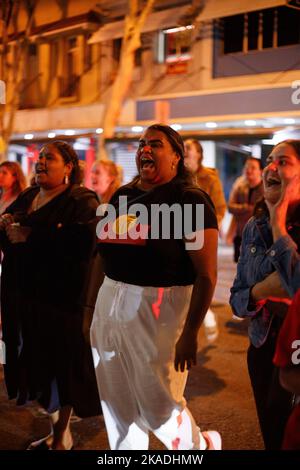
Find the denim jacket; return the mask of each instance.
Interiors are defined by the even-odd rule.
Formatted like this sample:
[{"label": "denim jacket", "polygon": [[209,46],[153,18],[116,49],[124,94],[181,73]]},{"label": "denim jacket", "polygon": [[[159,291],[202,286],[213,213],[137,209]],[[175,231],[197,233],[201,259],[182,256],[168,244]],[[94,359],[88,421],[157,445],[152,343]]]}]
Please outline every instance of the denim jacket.
[{"label": "denim jacket", "polygon": [[294,225],[288,228],[290,236],[285,236],[281,237],[274,243],[268,217],[265,215],[260,218],[251,218],[244,229],[240,256],[237,267],[237,273],[231,290],[230,303],[235,315],[242,318],[250,317],[249,334],[252,344],[256,347],[262,346],[266,339],[271,326],[274,314],[262,307],[257,309],[250,301],[250,291],[252,287],[276,270],[278,272],[282,285],[289,295],[292,298],[300,286],[300,256],[297,250],[299,245],[300,235],[300,224]]}]

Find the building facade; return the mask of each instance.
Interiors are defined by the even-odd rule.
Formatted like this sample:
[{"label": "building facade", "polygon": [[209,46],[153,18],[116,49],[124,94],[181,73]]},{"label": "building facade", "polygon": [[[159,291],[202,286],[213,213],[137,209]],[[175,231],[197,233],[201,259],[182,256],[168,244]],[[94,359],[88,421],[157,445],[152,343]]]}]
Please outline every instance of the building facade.
[{"label": "building facade", "polygon": [[[279,0],[210,0],[194,3],[183,0],[174,1],[160,0],[146,20],[141,34],[141,47],[136,53],[131,87],[117,124],[115,137],[108,145],[111,157],[124,166],[126,182],[132,177],[135,171],[132,157],[136,149],[135,141],[142,128],[155,121],[166,122],[174,126],[185,136],[194,136],[205,143],[205,164],[218,167],[229,192],[231,182],[240,171],[245,157],[251,153],[263,158],[272,144],[288,136],[297,136],[300,123],[300,21],[299,2]],[[36,145],[56,137],[70,139],[75,143],[81,157],[86,159],[89,167],[97,152],[96,144],[101,132],[104,107],[109,100],[112,85],[120,58],[125,15],[130,1],[55,0],[38,0],[36,4],[31,25],[28,31],[28,15],[22,2],[18,14],[8,32],[7,64],[16,64],[22,37],[27,34],[26,58],[19,72],[22,76],[18,93],[19,101],[15,117],[10,150],[11,158],[22,158],[28,167],[36,155]],[[8,108],[17,90],[11,76],[6,83]]]}]

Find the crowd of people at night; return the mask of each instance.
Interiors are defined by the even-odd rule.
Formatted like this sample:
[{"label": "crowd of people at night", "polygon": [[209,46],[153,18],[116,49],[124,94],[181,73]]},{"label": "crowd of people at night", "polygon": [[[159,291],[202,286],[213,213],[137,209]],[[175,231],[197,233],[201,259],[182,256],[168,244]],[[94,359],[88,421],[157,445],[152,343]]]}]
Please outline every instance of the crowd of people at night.
[{"label": "crowd of people at night", "polygon": [[184,395],[188,372],[197,362],[198,332],[203,323],[208,342],[218,341],[218,318],[210,308],[217,279],[217,251],[221,225],[227,208],[233,217],[226,237],[234,244],[234,257],[237,267],[229,301],[235,317],[248,318],[250,343],[247,355],[248,369],[265,450],[300,450],[300,362],[295,354],[295,344],[300,342],[300,140],[286,140],[273,147],[263,168],[260,160],[251,155],[245,160],[243,174],[233,183],[227,206],[220,178],[216,169],[206,168],[203,163],[203,148],[197,139],[184,140],[173,128],[164,124],[153,124],[144,130],[139,140],[136,155],[137,174],[130,183],[122,184],[122,169],[110,160],[96,160],[90,172],[91,189],[85,187],[78,157],[72,146],[60,140],[42,145],[35,166],[34,177],[28,187],[19,163],[6,161],[0,164],[0,198],[1,304],[2,340],[5,346],[4,376],[8,398],[20,406],[35,400],[49,416],[49,433],[28,444],[27,450],[73,450],[75,445],[70,423],[72,414],[82,418],[103,414],[110,448],[114,450],[145,450],[149,448],[149,432],[153,433],[168,450],[222,450],[222,439],[218,430],[203,430],[189,410]]}]

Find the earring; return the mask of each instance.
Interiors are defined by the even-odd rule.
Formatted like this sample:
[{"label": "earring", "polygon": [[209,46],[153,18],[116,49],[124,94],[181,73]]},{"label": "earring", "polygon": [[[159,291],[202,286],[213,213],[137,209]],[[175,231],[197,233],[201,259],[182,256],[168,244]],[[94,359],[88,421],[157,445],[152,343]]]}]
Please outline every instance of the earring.
[{"label": "earring", "polygon": [[64,178],[64,184],[67,184],[65,185],[69,184],[69,176],[66,174]]},{"label": "earring", "polygon": [[174,161],[171,166],[171,169],[174,170],[175,166]]}]

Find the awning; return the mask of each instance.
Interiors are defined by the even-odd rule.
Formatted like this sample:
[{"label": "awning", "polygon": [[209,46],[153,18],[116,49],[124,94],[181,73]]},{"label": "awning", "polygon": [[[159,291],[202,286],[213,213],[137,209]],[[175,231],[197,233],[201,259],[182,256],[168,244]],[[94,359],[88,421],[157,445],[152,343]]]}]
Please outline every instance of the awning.
[{"label": "awning", "polygon": [[[183,6],[185,7],[180,7],[167,9],[162,11],[156,12],[151,13],[146,20],[144,25],[142,29],[142,33],[156,31],[176,26],[180,18],[184,15],[188,8],[188,6]],[[88,42],[89,44],[93,44],[122,37],[124,33],[125,21],[121,20],[122,21],[117,21],[106,24],[98,29],[91,37]]]},{"label": "awning", "polygon": [[[66,129],[67,122],[67,129],[94,129],[99,127],[103,118],[104,108],[104,103],[97,103],[83,106],[64,106],[48,108],[25,109],[17,111],[15,117],[14,134],[20,134],[40,132],[52,130]],[[123,105],[121,114],[118,125],[123,126],[136,122],[135,111],[136,113],[134,100],[129,99]]]},{"label": "awning", "polygon": [[285,5],[288,3],[284,0],[255,0],[251,1],[247,0],[208,0],[205,5],[201,13],[200,13],[195,21],[200,22],[220,18],[244,13],[254,11]]}]

